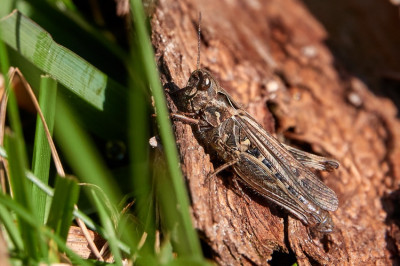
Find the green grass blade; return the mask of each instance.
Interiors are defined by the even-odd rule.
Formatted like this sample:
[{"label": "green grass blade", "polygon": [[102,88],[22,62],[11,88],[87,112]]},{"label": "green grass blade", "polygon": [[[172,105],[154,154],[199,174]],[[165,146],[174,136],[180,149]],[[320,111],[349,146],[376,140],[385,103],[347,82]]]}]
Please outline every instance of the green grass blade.
[{"label": "green grass blade", "polygon": [[[30,192],[28,189],[28,185],[25,178],[26,159],[21,150],[21,140],[17,138],[14,134],[9,132],[5,136],[5,145],[8,157],[10,174],[10,182],[13,195],[16,202],[25,207],[30,216],[33,214],[32,201]],[[24,244],[24,249],[29,257],[37,260],[40,256],[38,249],[38,237],[37,232],[32,230],[32,229],[21,217],[17,216],[17,219],[20,231]],[[33,221],[37,221],[35,218]]]},{"label": "green grass blade", "polygon": [[[127,54],[125,50],[117,44],[115,39],[110,34],[90,23],[87,18],[77,11],[75,6],[69,5],[70,9],[64,8],[58,8],[61,6],[50,1],[36,0],[29,0],[29,6],[30,12],[23,12],[18,5],[18,10],[25,14],[48,31],[57,42],[78,54],[83,55],[85,59],[115,78],[120,76],[120,68],[115,66],[123,65],[121,64],[127,60]],[[93,44],[95,44],[96,49],[93,49]]]},{"label": "green grass blade", "polygon": [[109,214],[104,207],[102,203],[94,190],[91,190],[91,195],[97,208],[100,219],[105,231],[110,248],[114,257],[115,263],[116,265],[120,265],[122,266],[122,259],[120,251],[118,247],[118,239],[112,222]]},{"label": "green grass blade", "polygon": [[[104,235],[104,231],[101,227],[94,223],[92,219],[88,217],[88,216],[78,209],[78,210],[74,209],[73,212],[74,217],[76,217],[82,220],[88,227],[89,228],[98,232],[99,234]],[[53,197],[54,195],[54,190],[35,176],[30,172],[26,172],[26,176],[28,180],[29,180],[35,185],[48,195],[49,197]],[[126,253],[129,254],[131,253],[131,250],[128,245],[119,240],[118,241],[118,245],[121,250]]]},{"label": "green grass blade", "polygon": [[57,176],[54,194],[49,214],[47,225],[52,228],[55,234],[60,236],[60,238],[66,241],[69,229],[73,216],[74,205],[77,203],[79,196],[79,187],[75,178],[69,177],[68,176],[64,178]]},{"label": "green grass blade", "polygon": [[98,109],[103,111],[107,81],[107,76],[75,54],[66,48],[55,43],[52,38],[47,32],[32,21],[16,10],[6,17],[2,19],[0,24],[3,41],[14,49],[18,51],[42,70],[51,74],[61,83],[72,90],[77,95],[84,99]]},{"label": "green grass blade", "polygon": [[178,154],[169,118],[169,113],[167,109],[166,102],[155,63],[154,55],[146,27],[145,16],[141,0],[130,0],[131,8],[135,31],[138,37],[139,49],[139,54],[143,57],[142,61],[147,63],[144,65],[145,75],[150,85],[154,99],[155,105],[157,112],[157,121],[168,167],[172,180],[173,189],[176,196],[176,204],[169,207],[175,208],[179,205],[178,210],[179,217],[175,217],[181,227],[178,230],[180,243],[177,247],[182,255],[187,255],[202,258],[202,253],[199,240],[192,224],[189,212],[189,201],[182,174],[179,165]]},{"label": "green grass blade", "polygon": [[[47,184],[48,182],[51,157],[51,151],[45,132],[44,127],[38,114],[37,117],[35,138],[32,165],[32,171],[34,175],[40,179],[43,183]],[[39,94],[39,103],[51,135],[53,131],[57,90],[57,82],[49,76],[45,76],[41,78],[41,84]],[[45,223],[45,218],[47,195],[36,186],[32,186],[32,195],[34,202],[34,206],[36,206],[36,213],[40,222]]]},{"label": "green grass blade", "polygon": [[26,174],[26,178],[32,182],[34,186],[36,186],[43,192],[48,196],[53,197],[54,195],[54,189],[46,184],[32,173],[32,172],[27,171],[25,174]]},{"label": "green grass blade", "polygon": [[17,250],[22,251],[23,249],[23,241],[19,230],[16,224],[15,223],[14,218],[10,210],[9,210],[5,207],[2,205],[0,205],[0,220],[12,242],[13,246],[14,249]]},{"label": "green grass blade", "polygon": [[[32,213],[31,197],[28,189],[28,185],[24,177],[24,172],[27,166],[27,158],[18,109],[15,97],[13,91],[9,89],[8,68],[9,68],[8,55],[4,45],[3,41],[0,41],[0,59],[1,69],[5,79],[6,92],[9,96],[7,112],[11,128],[14,132],[8,132],[5,136],[5,147],[8,155],[10,175],[10,184],[14,197],[15,201],[27,207],[28,211]],[[36,259],[40,257],[37,247],[39,246],[36,232],[32,231],[30,227],[19,217],[17,217],[18,224],[18,228],[10,226],[10,217],[7,218],[4,213],[2,219],[8,226],[9,230],[9,234],[17,248],[22,252],[26,252],[29,257]],[[0,28],[0,34],[3,32]]]},{"label": "green grass blade", "polygon": [[[63,98],[59,97],[57,100],[57,107],[55,129],[56,127],[55,135],[62,151],[71,166],[74,170],[77,176],[81,178],[83,182],[94,184],[101,189],[108,198],[111,203],[111,207],[116,207],[122,198],[117,185],[113,180],[110,174],[106,168],[105,164],[96,151],[92,142],[82,130],[77,123],[77,116],[73,114],[66,104]],[[135,243],[138,243],[132,230],[125,229],[122,236],[125,240],[129,242],[131,250],[135,250]]]},{"label": "green grass blade", "polygon": [[[20,121],[18,108],[14,93],[10,88],[10,83],[8,75],[9,65],[8,54],[3,42],[0,39],[0,58],[1,70],[5,79],[5,91],[9,98],[7,108],[7,114],[12,131],[13,130],[18,141],[16,142],[19,150],[19,154],[21,157],[22,162],[26,167],[27,163],[27,158],[24,141],[23,140],[22,126]],[[0,28],[0,36],[3,32],[3,29]]]},{"label": "green grass blade", "polygon": [[[75,4],[74,5],[73,0],[49,0],[46,2],[52,3],[50,4],[56,5],[62,3],[65,7],[65,9],[73,11],[76,11],[77,10]],[[34,2],[36,2],[35,0]]]},{"label": "green grass blade", "polygon": [[65,93],[68,97],[72,97],[78,100],[74,106],[74,108],[79,108],[87,123],[94,131],[107,137],[116,137],[126,133],[123,126],[126,116],[126,89],[111,79],[104,73],[68,49],[54,42],[50,34],[31,20],[18,11],[15,11],[0,20],[0,39],[30,62],[34,64],[30,68],[36,67],[49,74],[59,82],[64,88],[61,92]]},{"label": "green grass blade", "polygon": [[[18,107],[14,92],[10,89],[8,89],[7,117],[8,117],[11,129],[13,132],[13,136],[16,140],[15,144],[21,164],[22,170],[25,170],[28,163],[27,154],[24,141],[21,123],[19,113]],[[11,156],[9,151],[7,151],[8,156]]]},{"label": "green grass blade", "polygon": [[91,265],[91,264],[80,258],[76,253],[69,249],[61,238],[53,233],[48,228],[44,227],[37,222],[36,216],[32,214],[24,207],[18,203],[14,200],[0,193],[0,205],[3,205],[8,208],[14,211],[21,220],[23,222],[28,226],[30,226],[32,231],[40,232],[40,236],[44,235],[48,238],[54,240],[62,252],[65,252],[71,260],[74,265]]},{"label": "green grass blade", "polygon": [[[15,224],[12,217],[10,212],[3,206],[0,206],[0,218],[8,233],[16,249],[22,251],[24,247],[23,240],[19,230]],[[9,89],[9,81],[7,73],[9,67],[8,56],[6,48],[2,40],[0,40],[0,63],[1,71],[4,77],[5,81],[5,85],[6,91],[10,90]],[[6,159],[6,150],[2,148],[2,153],[4,153],[2,156]],[[2,190],[0,194],[4,194]],[[1,35],[1,30],[0,33]]]},{"label": "green grass blade", "polygon": [[150,134],[150,126],[152,125],[150,109],[150,94],[143,69],[144,62],[136,54],[138,50],[137,40],[133,39],[131,42],[131,61],[127,67],[130,71],[129,87],[130,91],[129,96],[129,118],[128,122],[129,130],[129,150],[131,169],[132,196],[135,200],[134,209],[135,207],[135,214],[141,222],[140,234],[146,232],[147,238],[143,246],[140,251],[140,256],[154,256],[154,244],[156,228],[156,213],[154,183],[152,176],[150,174],[150,148],[149,144]]},{"label": "green grass blade", "polygon": [[103,189],[105,194],[107,194],[112,204],[116,206],[121,198],[119,193],[117,184],[112,180],[111,175],[105,166],[105,162],[100,158],[99,154],[94,147],[96,147],[91,140],[80,127],[77,115],[73,114],[63,98],[61,96],[57,98],[57,106],[55,124],[55,136],[61,150],[78,177],[82,179],[83,182],[94,184]]},{"label": "green grass blade", "polygon": [[0,18],[5,16],[11,12],[15,7],[14,8],[15,2],[15,0],[2,0],[0,3]]},{"label": "green grass blade", "polygon": [[[47,222],[47,226],[51,229],[54,234],[60,237],[60,239],[66,242],[70,226],[72,221],[73,215],[74,205],[77,203],[79,195],[79,187],[75,179],[71,177],[67,177],[63,178],[59,176],[57,176],[55,188],[54,195],[51,205]],[[51,242],[49,242],[48,257],[48,261],[54,263],[59,262],[58,253],[58,249],[53,246]]]},{"label": "green grass blade", "polygon": [[[6,92],[8,90],[9,82],[8,75],[9,63],[9,58],[6,47],[2,39],[0,37],[0,63],[1,71],[4,77],[5,81]],[[0,36],[2,35],[2,31],[0,27]]]}]

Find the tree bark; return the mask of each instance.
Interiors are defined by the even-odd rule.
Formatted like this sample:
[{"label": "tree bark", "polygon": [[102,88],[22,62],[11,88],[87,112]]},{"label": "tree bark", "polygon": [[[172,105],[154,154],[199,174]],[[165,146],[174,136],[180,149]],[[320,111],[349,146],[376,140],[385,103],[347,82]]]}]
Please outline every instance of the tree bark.
[{"label": "tree bark", "polygon": [[[353,264],[390,264],[399,262],[400,236],[399,224],[400,180],[400,123],[396,117],[397,109],[390,99],[377,96],[370,91],[378,92],[383,80],[390,86],[398,86],[400,78],[400,50],[399,17],[397,7],[383,1],[341,1],[329,3],[309,0],[302,2],[294,0],[250,1],[227,1],[159,0],[152,19],[152,37],[164,83],[173,83],[181,88],[185,86],[191,72],[196,69],[198,12],[202,12],[201,33],[201,66],[210,69],[223,88],[267,129],[286,143],[293,144],[305,150],[336,159],[342,164],[337,171],[318,174],[325,183],[337,193],[340,202],[338,211],[332,213],[336,230],[330,234],[315,233],[275,204],[246,188],[235,185],[233,172],[225,171],[212,178],[207,178],[219,162],[212,162],[194,137],[190,126],[179,122],[173,122],[183,170],[191,196],[193,222],[203,240],[206,255],[222,265],[292,263],[297,261],[299,265],[322,264],[338,265]],[[378,14],[382,14],[379,20],[371,14]]]}]

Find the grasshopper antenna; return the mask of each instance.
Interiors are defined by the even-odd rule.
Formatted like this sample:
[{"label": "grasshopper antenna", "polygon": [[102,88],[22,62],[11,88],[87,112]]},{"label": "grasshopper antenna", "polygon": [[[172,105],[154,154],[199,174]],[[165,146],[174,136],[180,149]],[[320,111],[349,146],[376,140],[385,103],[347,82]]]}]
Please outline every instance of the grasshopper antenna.
[{"label": "grasshopper antenna", "polygon": [[198,29],[198,47],[197,64],[197,69],[201,68],[200,67],[200,51],[201,35],[201,26],[200,28],[201,22],[201,12],[199,12]]}]

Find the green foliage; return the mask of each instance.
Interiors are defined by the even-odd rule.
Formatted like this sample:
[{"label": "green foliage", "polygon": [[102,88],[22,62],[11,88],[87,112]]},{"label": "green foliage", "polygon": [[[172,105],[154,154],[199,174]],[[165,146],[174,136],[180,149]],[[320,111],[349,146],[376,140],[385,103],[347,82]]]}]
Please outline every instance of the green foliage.
[{"label": "green foliage", "polygon": [[[123,48],[112,36],[112,30],[99,28],[78,10],[73,1],[29,1],[1,0],[6,8],[18,7],[0,20],[0,64],[2,73],[6,76],[9,65],[19,68],[39,97],[40,106],[51,132],[54,124],[54,133],[61,160],[67,172],[75,177],[56,176],[51,158],[51,153],[41,121],[37,119],[34,142],[26,137],[30,133],[21,121],[17,102],[10,88],[7,112],[9,122],[5,140],[5,150],[9,167],[9,189],[0,192],[0,220],[3,225],[0,232],[6,238],[11,261],[17,263],[52,263],[62,260],[62,251],[74,265],[94,262],[82,259],[66,246],[67,233],[73,217],[81,218],[88,227],[100,234],[108,243],[111,254],[117,265],[121,265],[124,258],[140,263],[175,264],[180,265],[205,264],[197,235],[191,223],[188,196],[179,167],[179,161],[163,90],[161,86],[149,37],[149,26],[140,0],[131,0],[132,25],[126,35],[130,48]],[[161,164],[153,165],[148,140],[154,131],[159,134],[163,145],[163,157],[158,157]],[[155,130],[152,126],[151,114],[155,112],[151,105],[152,95],[157,112]],[[108,143],[118,143],[119,151],[103,152]],[[133,210],[123,209],[133,201]],[[76,179],[84,188],[80,190]],[[55,180],[55,191],[51,188]]]},{"label": "green foliage", "polygon": [[66,241],[70,225],[72,220],[73,214],[74,205],[77,203],[79,195],[79,187],[76,180],[71,177],[63,177],[57,176],[55,191],[52,202],[47,223],[48,227],[52,228],[55,233],[60,236],[60,238]]},{"label": "green foliage", "polygon": [[[47,184],[49,179],[49,171],[51,155],[51,151],[45,132],[44,127],[40,119],[39,115],[37,115],[34,148],[32,162],[32,168],[33,174],[39,178],[43,182]],[[39,103],[45,119],[49,128],[50,134],[53,132],[56,101],[57,89],[57,82],[50,77],[44,75],[41,80],[39,95]],[[46,212],[48,199],[45,193],[38,186],[32,186],[32,195],[34,202],[34,206],[36,206],[36,213],[40,222],[45,223]]]}]

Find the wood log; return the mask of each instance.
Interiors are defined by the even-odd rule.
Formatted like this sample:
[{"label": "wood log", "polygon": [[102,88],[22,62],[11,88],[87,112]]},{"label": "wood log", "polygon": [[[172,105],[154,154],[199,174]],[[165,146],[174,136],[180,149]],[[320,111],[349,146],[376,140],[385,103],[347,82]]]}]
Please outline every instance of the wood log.
[{"label": "wood log", "polygon": [[[191,72],[196,69],[198,13],[202,12],[201,33],[201,67],[207,67],[227,91],[270,132],[274,133],[283,142],[297,146],[304,150],[336,159],[342,164],[337,171],[318,174],[325,183],[337,193],[340,202],[338,211],[332,213],[336,230],[330,234],[314,233],[286,211],[248,189],[235,186],[233,172],[226,171],[212,178],[206,178],[221,162],[213,161],[194,137],[190,126],[179,122],[173,122],[183,170],[190,193],[193,220],[203,242],[205,255],[222,265],[251,264],[261,265],[278,263],[282,265],[296,262],[300,265],[320,264],[343,265],[399,263],[400,240],[399,191],[400,171],[400,127],[396,107],[390,99],[375,95],[384,80],[391,86],[400,84],[400,43],[398,7],[384,1],[348,1],[333,2],[284,0],[259,1],[159,0],[152,18],[152,38],[164,83],[172,83],[181,88],[185,86]],[[375,14],[381,15],[378,20]]]}]

